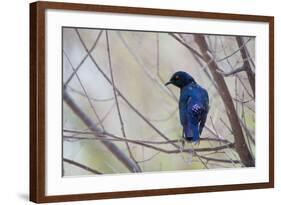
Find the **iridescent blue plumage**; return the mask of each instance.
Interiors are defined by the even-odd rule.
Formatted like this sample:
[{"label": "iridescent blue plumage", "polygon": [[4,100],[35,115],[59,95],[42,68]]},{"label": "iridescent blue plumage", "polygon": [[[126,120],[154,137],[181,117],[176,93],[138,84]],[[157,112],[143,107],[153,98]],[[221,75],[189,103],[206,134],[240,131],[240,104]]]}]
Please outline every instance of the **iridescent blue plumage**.
[{"label": "iridescent blue plumage", "polygon": [[184,72],[180,71],[174,74],[166,85],[172,84],[180,88],[181,90],[179,102],[179,112],[181,124],[183,128],[184,137],[187,141],[198,142],[206,121],[207,116],[209,107],[209,99],[207,91],[196,83],[194,79],[188,74]]}]

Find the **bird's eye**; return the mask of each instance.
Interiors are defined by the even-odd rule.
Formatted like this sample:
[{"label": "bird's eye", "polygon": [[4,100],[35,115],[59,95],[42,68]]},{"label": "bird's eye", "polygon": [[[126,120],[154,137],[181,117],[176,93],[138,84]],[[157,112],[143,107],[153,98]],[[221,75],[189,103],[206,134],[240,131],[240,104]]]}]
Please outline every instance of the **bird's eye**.
[{"label": "bird's eye", "polygon": [[175,77],[176,80],[179,80],[179,76],[177,74]]}]

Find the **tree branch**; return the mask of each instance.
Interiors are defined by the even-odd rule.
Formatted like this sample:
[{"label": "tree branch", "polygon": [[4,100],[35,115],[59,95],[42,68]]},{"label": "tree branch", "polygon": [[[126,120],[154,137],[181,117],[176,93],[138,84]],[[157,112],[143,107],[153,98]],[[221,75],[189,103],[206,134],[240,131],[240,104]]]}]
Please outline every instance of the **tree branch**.
[{"label": "tree branch", "polygon": [[[135,52],[126,41],[124,37],[123,36],[120,31],[117,31],[117,34],[119,38],[124,46],[132,56],[137,64],[139,65],[139,67],[143,69],[146,76],[148,76],[149,79],[156,83],[156,85],[169,95],[171,97],[174,99],[177,99],[173,92],[171,92],[171,90],[165,86],[164,85],[163,80],[160,76],[159,74],[158,78],[159,76],[159,80],[151,71],[151,69],[147,68],[147,67],[143,62],[141,58],[139,58]],[[159,72],[159,69],[158,70]]]},{"label": "tree branch", "polygon": [[251,39],[250,37],[247,41],[239,45],[239,48],[229,55],[226,56],[220,59],[217,59],[216,62],[220,62],[225,60],[231,57],[237,53],[246,46],[246,45]]},{"label": "tree branch", "polygon": [[[157,145],[166,144],[175,143],[179,141],[177,140],[162,141],[158,141],[140,140],[135,140],[127,138],[128,139],[132,141],[140,142],[150,144],[159,144]],[[67,133],[72,133],[86,135],[90,134],[95,136],[96,132],[88,131],[78,130],[64,129],[63,131]],[[201,141],[211,141],[230,144],[233,143],[228,140],[219,138],[207,137],[203,137],[205,138],[200,138]],[[79,137],[80,140],[81,139],[94,139],[96,138],[89,137]],[[109,138],[111,134],[107,132],[103,132],[104,134],[109,136]],[[108,139],[103,139],[97,138],[99,140],[110,140]],[[118,141],[124,141],[121,137],[121,140],[115,140]],[[136,138],[140,138],[142,137],[138,137]],[[78,138],[74,138],[77,139],[79,139]]]},{"label": "tree branch", "polygon": [[253,94],[255,97],[255,73],[252,71],[251,66],[249,62],[247,53],[248,53],[247,49],[245,45],[246,45],[243,39],[244,38],[240,36],[236,36],[236,40],[239,47],[241,47],[242,48],[238,50],[240,51],[243,61],[243,66],[245,67],[246,71],[249,81],[250,84],[252,89]]},{"label": "tree branch", "polygon": [[[88,53],[87,53],[79,64],[74,70],[74,71],[66,81],[64,84],[64,88],[65,88],[74,76],[85,61],[89,55]],[[89,54],[90,53],[93,51],[97,44],[100,38],[103,31],[101,30],[98,35],[93,45],[89,50]]]},{"label": "tree branch", "polygon": [[236,160],[232,160],[220,159],[211,157],[207,157],[203,155],[199,155],[197,154],[200,158],[205,159],[207,161],[213,161],[225,163],[231,163],[240,164],[241,162],[242,161]]},{"label": "tree branch", "polygon": [[[255,161],[252,157],[247,147],[242,129],[233,103],[232,98],[229,91],[225,81],[222,76],[217,73],[217,69],[218,71],[220,69],[218,65],[215,61],[213,61],[209,64],[209,68],[213,77],[216,82],[218,86],[218,91],[223,100],[223,101],[226,111],[227,116],[228,116],[233,133],[235,140],[235,148],[240,157],[241,160],[245,166],[250,167],[255,166]],[[195,41],[198,45],[204,58],[205,62],[209,62],[212,58],[209,53],[208,50],[208,46],[206,41],[204,35],[196,34],[194,37]]]},{"label": "tree branch", "polygon": [[[159,142],[147,141],[138,140],[126,139],[122,138],[110,133],[106,132],[99,132],[95,133],[95,132],[91,134],[102,136],[103,138],[99,139],[102,141],[109,141],[111,140],[107,137],[110,137],[114,139],[118,139],[115,141],[124,141],[135,144],[139,145],[152,149],[165,153],[170,154],[175,154],[183,152],[191,153],[196,152],[206,152],[222,150],[228,148],[232,148],[234,147],[234,143],[226,143],[225,145],[214,147],[208,148],[210,147],[198,148],[191,149],[187,149],[179,150],[181,149],[170,150],[164,149],[150,144],[159,144]],[[86,137],[79,137],[67,136],[63,136],[67,138],[78,139],[85,139],[90,140],[94,138]],[[168,143],[172,143],[171,141]]]},{"label": "tree branch", "polygon": [[224,70],[217,69],[216,71],[226,77],[228,77],[232,75],[236,74],[243,71],[246,71],[246,68],[244,66],[240,66],[242,67],[239,67],[231,71],[227,72],[223,71]]},{"label": "tree branch", "polygon": [[[96,98],[89,96],[88,96],[90,100],[94,101],[95,102],[106,102],[114,100],[114,97],[102,98]],[[86,97],[87,97],[84,93],[69,86],[67,86],[67,90],[68,89],[73,92],[81,96]]]},{"label": "tree branch", "polygon": [[203,60],[204,60],[204,57],[198,52],[193,48],[184,42],[173,33],[167,33],[171,36],[185,47],[198,57]]},{"label": "tree branch", "polygon": [[[116,91],[118,94],[126,103],[137,115],[157,133],[163,138],[168,141],[170,139],[164,135],[166,134],[164,134],[158,129],[150,122],[146,119],[144,115],[139,112],[127,99],[116,86]],[[110,79],[101,68],[97,63],[93,56],[90,53],[89,56],[91,60],[94,64],[96,67],[108,82],[108,83],[112,85],[112,83]],[[86,46],[82,40],[81,38],[80,40],[86,52],[89,53],[89,51]],[[171,143],[173,146],[179,148],[179,146],[177,144],[173,143]]]},{"label": "tree branch", "polygon": [[[114,96],[115,101],[117,109],[119,119],[121,127],[121,130],[124,138],[127,139],[124,125],[118,100],[116,88],[114,78],[112,66],[111,57],[110,49],[109,44],[108,31],[106,31],[106,35],[107,51],[109,64],[111,79]],[[138,166],[139,171],[141,171],[141,169],[138,164],[135,158],[134,157],[132,152],[129,146],[128,142],[125,142],[128,152],[132,160],[135,162],[136,166]]]},{"label": "tree branch", "polygon": [[104,131],[104,127],[98,114],[94,106],[93,105],[92,101],[91,101],[87,92],[80,78],[74,68],[70,60],[65,52],[63,52],[65,55],[69,63],[70,64],[74,74],[76,77],[84,93],[91,108],[98,120],[99,124]]},{"label": "tree branch", "polygon": [[[105,136],[98,133],[102,133],[102,130],[95,125],[92,121],[79,107],[69,95],[65,90],[63,93],[63,97],[64,101],[81,120],[85,125],[87,125],[90,130],[97,133],[96,136],[101,138]],[[130,159],[114,144],[108,141],[102,141],[102,142],[114,156],[126,166],[130,171],[135,172],[139,172],[138,166]]]},{"label": "tree branch", "polygon": [[102,173],[98,171],[87,166],[72,160],[65,158],[63,158],[63,161],[70,164],[78,167],[85,170],[95,174],[102,174]]}]

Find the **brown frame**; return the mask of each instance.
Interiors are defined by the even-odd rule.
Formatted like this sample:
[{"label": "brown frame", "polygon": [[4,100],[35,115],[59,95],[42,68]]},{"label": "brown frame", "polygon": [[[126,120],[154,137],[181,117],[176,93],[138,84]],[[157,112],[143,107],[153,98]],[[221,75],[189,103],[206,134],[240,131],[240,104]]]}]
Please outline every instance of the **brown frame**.
[{"label": "brown frame", "polygon": [[[30,4],[30,200],[37,203],[82,200],[133,197],[160,195],[182,194],[191,193],[220,191],[239,190],[249,189],[274,188],[274,17],[270,16],[241,15],[235,14],[216,13],[174,10],[170,10],[145,8],[110,6],[67,3],[49,2],[36,2]],[[101,12],[149,15],[172,16],[211,19],[218,19],[246,21],[265,22],[269,23],[269,151],[269,182],[259,183],[255,183],[212,186],[165,189],[111,192],[99,193],[90,193],[70,195],[45,196],[45,191],[45,13],[46,9],[52,9]]]}]

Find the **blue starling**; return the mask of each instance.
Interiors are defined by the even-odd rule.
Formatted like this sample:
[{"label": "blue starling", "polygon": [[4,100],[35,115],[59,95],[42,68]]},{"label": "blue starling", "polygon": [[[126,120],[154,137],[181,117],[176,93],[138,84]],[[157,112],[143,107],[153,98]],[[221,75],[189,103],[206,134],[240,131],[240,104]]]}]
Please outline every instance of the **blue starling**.
[{"label": "blue starling", "polygon": [[198,143],[203,129],[206,121],[209,108],[209,101],[208,92],[203,88],[196,83],[193,77],[186,73],[187,72],[179,71],[172,75],[171,80],[164,85],[172,84],[179,88],[180,88],[179,110],[180,120],[181,124],[183,128],[183,138],[188,141]]}]

